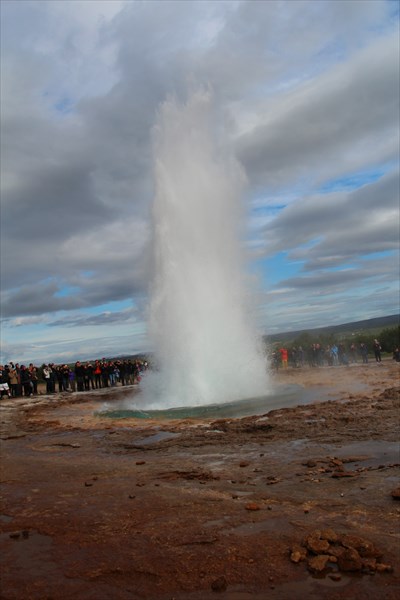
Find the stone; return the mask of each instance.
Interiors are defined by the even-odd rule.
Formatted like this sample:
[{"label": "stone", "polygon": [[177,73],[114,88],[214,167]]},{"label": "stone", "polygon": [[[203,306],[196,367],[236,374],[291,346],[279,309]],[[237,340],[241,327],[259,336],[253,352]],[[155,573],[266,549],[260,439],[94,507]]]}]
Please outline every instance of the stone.
[{"label": "stone", "polygon": [[361,557],[366,558],[379,558],[383,556],[383,553],[378,550],[371,542],[365,539],[358,536],[352,535],[345,535],[340,539],[340,543],[346,548],[353,548],[357,550]]},{"label": "stone", "polygon": [[291,549],[290,560],[296,564],[306,559],[307,557],[307,549],[302,546],[296,544],[294,545],[293,545]]},{"label": "stone", "polygon": [[329,542],[320,538],[320,531],[315,532],[306,538],[306,547],[315,554],[324,554],[329,550],[330,546]]},{"label": "stone", "polygon": [[227,587],[227,582],[225,577],[221,576],[215,580],[211,583],[211,589],[216,592],[222,592],[226,591]]},{"label": "stone", "polygon": [[242,468],[246,467],[250,465],[250,462],[246,461],[241,461],[239,465]]},{"label": "stone", "polygon": [[333,543],[337,541],[338,540],[338,536],[334,530],[332,529],[324,529],[326,530],[322,530],[320,534],[320,538],[323,540],[327,540],[329,542]]},{"label": "stone", "polygon": [[346,548],[342,554],[338,558],[338,566],[340,571],[350,572],[358,571],[362,571],[362,560],[358,552],[353,548]]},{"label": "stone", "polygon": [[330,546],[329,551],[330,555],[337,558],[345,551],[345,548],[344,548],[340,546]]},{"label": "stone", "polygon": [[374,558],[363,558],[362,560],[362,564],[363,568],[373,572],[376,571],[376,559]]},{"label": "stone", "polygon": [[245,505],[246,510],[253,511],[257,511],[261,509],[261,508],[258,504],[254,503],[249,503]]},{"label": "stone", "polygon": [[309,570],[313,573],[320,573],[325,570],[330,559],[329,555],[320,554],[320,555],[312,557],[309,559],[307,565]]},{"label": "stone", "polygon": [[381,563],[377,563],[376,566],[376,572],[381,573],[386,572],[390,573],[394,570],[392,566],[387,564]]},{"label": "stone", "polygon": [[331,476],[333,478],[340,478],[351,477],[355,477],[358,473],[353,471],[337,470],[333,472]]},{"label": "stone", "polygon": [[393,499],[398,500],[400,500],[400,487],[398,487],[391,491],[391,495]]}]

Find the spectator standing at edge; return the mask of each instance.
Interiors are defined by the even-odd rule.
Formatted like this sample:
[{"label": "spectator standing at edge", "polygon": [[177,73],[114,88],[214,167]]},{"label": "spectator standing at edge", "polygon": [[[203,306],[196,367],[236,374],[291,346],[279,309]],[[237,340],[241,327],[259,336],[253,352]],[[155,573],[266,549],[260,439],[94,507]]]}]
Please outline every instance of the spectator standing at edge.
[{"label": "spectator standing at edge", "polygon": [[18,375],[14,365],[11,363],[10,369],[9,372],[9,376],[11,392],[11,396],[15,399],[18,395]]},{"label": "spectator standing at edge", "polygon": [[6,370],[3,366],[4,365],[0,365],[0,399],[3,398],[3,395],[7,395],[8,398],[11,398],[11,395],[8,382],[8,374]]},{"label": "spectator standing at edge", "polygon": [[100,362],[97,360],[95,361],[94,374],[95,388],[99,390],[102,386],[102,379],[101,374],[102,376],[102,370]]},{"label": "spectator standing at edge", "polygon": [[34,363],[30,363],[29,366],[29,370],[32,383],[33,390],[33,394],[37,396],[38,390],[38,380],[37,367],[32,364]]},{"label": "spectator standing at edge", "polygon": [[48,394],[52,393],[51,378],[51,369],[49,365],[43,364],[42,369],[43,377],[46,383],[46,393]]},{"label": "spectator standing at edge", "polygon": [[368,349],[365,343],[361,343],[360,346],[360,352],[362,359],[363,364],[367,364],[368,362]]},{"label": "spectator standing at edge", "polygon": [[375,357],[376,362],[381,362],[381,347],[380,342],[376,339],[375,338],[373,345],[373,349]]},{"label": "spectator standing at edge", "polygon": [[288,366],[288,350],[285,348],[280,348],[279,351],[281,355],[281,359],[283,368],[286,369]]},{"label": "spectator standing at edge", "polygon": [[21,379],[21,383],[23,388],[24,396],[29,397],[27,396],[32,396],[33,386],[31,379],[31,376],[29,370],[24,366],[26,365],[21,365],[21,369],[20,373]]},{"label": "spectator standing at edge", "polygon": [[78,392],[83,391],[84,391],[84,368],[81,362],[77,361],[75,365],[75,374]]}]

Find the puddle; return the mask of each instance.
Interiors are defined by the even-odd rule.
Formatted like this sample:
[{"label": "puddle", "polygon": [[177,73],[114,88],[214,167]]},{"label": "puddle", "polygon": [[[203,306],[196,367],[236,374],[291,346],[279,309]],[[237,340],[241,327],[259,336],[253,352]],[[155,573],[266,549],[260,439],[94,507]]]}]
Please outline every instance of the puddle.
[{"label": "puddle", "polygon": [[262,533],[260,532],[283,531],[288,531],[293,529],[292,525],[288,521],[287,516],[282,517],[272,516],[267,520],[259,522],[255,522],[245,523],[236,527],[230,529],[228,533],[232,533],[240,535],[247,536]]},{"label": "puddle", "polygon": [[161,431],[157,433],[144,438],[139,439],[134,441],[134,444],[142,446],[154,444],[163,441],[175,438],[180,436],[182,434],[171,432],[165,431]]},{"label": "puddle", "polygon": [[13,517],[3,514],[1,514],[0,517],[0,521],[6,523],[8,523],[12,521],[13,519]]},{"label": "puddle", "polygon": [[353,466],[368,467],[378,467],[381,465],[385,466],[400,462],[400,451],[398,442],[392,442],[376,440],[370,440],[351,443],[346,443],[346,445],[337,447],[330,450],[338,459],[344,459],[350,456],[358,457],[358,460],[347,463],[349,467]]}]

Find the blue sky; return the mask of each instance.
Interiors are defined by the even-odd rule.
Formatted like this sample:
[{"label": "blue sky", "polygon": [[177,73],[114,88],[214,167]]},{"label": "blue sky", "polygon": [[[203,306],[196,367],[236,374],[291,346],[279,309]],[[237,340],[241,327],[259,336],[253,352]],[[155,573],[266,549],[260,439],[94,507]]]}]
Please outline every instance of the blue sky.
[{"label": "blue sky", "polygon": [[149,350],[146,326],[150,272],[151,232],[150,215],[154,192],[151,136],[160,104],[172,93],[184,101],[190,86],[207,86],[212,90],[214,106],[224,125],[224,134],[246,174],[247,237],[245,243],[251,275],[257,276],[255,320],[260,333],[294,330],[394,314],[399,311],[399,3],[380,0],[316,1],[138,2],[118,1],[1,1],[1,141],[2,145],[1,178],[1,362],[62,361]]}]

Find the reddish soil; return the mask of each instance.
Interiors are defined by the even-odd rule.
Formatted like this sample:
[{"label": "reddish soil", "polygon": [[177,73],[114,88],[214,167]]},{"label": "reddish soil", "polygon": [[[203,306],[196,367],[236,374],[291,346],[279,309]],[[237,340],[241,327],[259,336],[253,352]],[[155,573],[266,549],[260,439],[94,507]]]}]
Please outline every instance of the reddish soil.
[{"label": "reddish soil", "polygon": [[170,600],[247,599],[292,600],[315,599],[390,600],[398,598],[400,577],[399,491],[399,449],[398,445],[400,365],[391,361],[346,367],[290,369],[275,376],[279,382],[302,384],[323,402],[276,410],[241,419],[113,420],[95,414],[105,399],[110,404],[135,390],[121,387],[108,391],[38,397],[0,402],[1,436],[1,600],[132,600],[141,599]]}]

